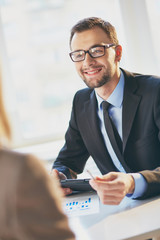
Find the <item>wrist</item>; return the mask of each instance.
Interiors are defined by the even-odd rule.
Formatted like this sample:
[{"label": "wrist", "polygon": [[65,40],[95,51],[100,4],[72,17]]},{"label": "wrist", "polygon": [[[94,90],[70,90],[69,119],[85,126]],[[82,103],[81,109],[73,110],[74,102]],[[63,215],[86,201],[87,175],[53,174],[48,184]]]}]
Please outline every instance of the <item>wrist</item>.
[{"label": "wrist", "polygon": [[128,194],[133,194],[135,189],[135,181],[132,175],[130,174],[128,174],[130,178],[130,183],[128,191]]}]

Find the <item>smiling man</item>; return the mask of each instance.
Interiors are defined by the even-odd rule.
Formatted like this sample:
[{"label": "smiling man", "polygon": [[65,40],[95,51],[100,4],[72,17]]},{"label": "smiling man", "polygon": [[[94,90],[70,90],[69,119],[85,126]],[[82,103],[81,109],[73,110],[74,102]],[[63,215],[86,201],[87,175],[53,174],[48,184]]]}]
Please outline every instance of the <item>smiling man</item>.
[{"label": "smiling man", "polygon": [[[110,23],[95,17],[84,19],[77,23],[71,30],[70,45],[71,50],[70,56],[75,65],[77,72],[88,87],[77,92],[74,97],[72,111],[68,129],[65,136],[66,141],[57,158],[53,166],[54,170],[59,178],[73,178],[82,172],[87,161],[90,155],[103,175],[90,181],[91,186],[96,190],[101,200],[105,204],[119,204],[126,195],[133,198],[145,198],[160,194],[160,78],[152,76],[131,73],[119,67],[119,63],[122,56],[122,47],[119,43],[115,29]],[[64,189],[66,194],[71,193],[71,189]]]}]

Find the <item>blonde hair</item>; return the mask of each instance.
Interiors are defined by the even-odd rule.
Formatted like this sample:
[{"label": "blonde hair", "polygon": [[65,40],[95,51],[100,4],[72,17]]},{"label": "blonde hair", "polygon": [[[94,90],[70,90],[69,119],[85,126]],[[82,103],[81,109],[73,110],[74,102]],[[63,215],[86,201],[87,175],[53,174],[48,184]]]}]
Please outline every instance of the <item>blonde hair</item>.
[{"label": "blonde hair", "polygon": [[1,64],[0,67],[0,144],[1,146],[4,142],[12,140],[11,139],[11,130],[7,114],[6,113],[3,97],[2,84],[2,77]]}]

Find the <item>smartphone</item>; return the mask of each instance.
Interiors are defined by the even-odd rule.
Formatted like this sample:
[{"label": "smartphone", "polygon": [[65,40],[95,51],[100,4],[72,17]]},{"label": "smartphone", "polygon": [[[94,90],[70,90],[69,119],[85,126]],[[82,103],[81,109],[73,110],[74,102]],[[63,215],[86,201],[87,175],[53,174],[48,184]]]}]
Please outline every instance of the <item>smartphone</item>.
[{"label": "smartphone", "polygon": [[63,180],[60,180],[60,183],[63,188],[69,188],[73,190],[74,191],[94,191],[94,190],[89,183],[89,180],[91,179],[67,179]]}]

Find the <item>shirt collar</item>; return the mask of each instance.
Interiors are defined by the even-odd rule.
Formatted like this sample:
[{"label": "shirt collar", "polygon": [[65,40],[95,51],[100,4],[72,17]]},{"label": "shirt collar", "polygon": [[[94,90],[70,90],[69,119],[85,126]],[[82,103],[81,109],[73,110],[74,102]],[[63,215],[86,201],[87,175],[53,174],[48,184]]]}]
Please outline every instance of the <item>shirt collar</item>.
[{"label": "shirt collar", "polygon": [[[121,107],[123,99],[124,87],[124,75],[122,71],[121,72],[120,79],[116,87],[112,93],[109,97],[107,100],[106,98],[107,102],[108,102],[114,106],[117,107]],[[104,100],[105,99],[103,99],[95,92],[98,103],[99,108],[101,104]]]}]

